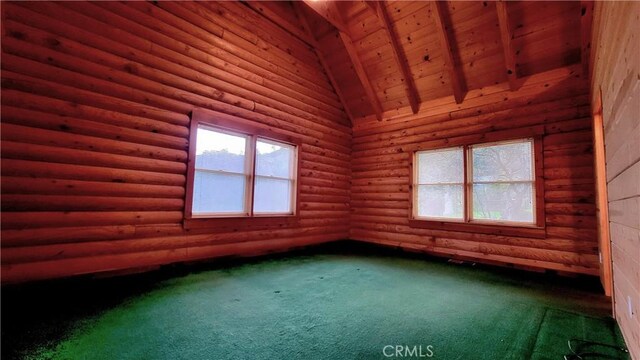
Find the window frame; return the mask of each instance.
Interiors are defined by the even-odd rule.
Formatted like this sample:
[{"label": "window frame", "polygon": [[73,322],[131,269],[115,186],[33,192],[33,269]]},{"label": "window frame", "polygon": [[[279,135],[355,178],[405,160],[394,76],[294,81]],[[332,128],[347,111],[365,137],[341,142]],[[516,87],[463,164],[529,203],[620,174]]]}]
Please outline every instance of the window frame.
[{"label": "window frame", "polygon": [[[244,169],[242,173],[220,170],[198,169],[195,164],[195,153],[193,164],[193,177],[189,181],[191,185],[191,191],[189,211],[191,218],[223,218],[246,217],[250,216],[251,208],[249,201],[252,196],[250,187],[251,183],[253,163],[253,156],[250,156],[254,150],[254,142],[251,135],[244,133],[204,123],[200,123],[195,127],[194,140],[197,140],[197,130],[201,128],[223,134],[245,138],[245,155]],[[243,211],[237,212],[210,212],[193,214],[193,191],[195,191],[195,172],[200,171],[222,174],[229,174],[245,176],[244,192]]]},{"label": "window frame", "polygon": [[[283,225],[297,221],[299,216],[299,183],[301,158],[300,154],[301,142],[299,138],[275,132],[268,127],[239,117],[203,109],[194,109],[191,114],[188,153],[187,173],[185,188],[184,223],[185,228],[230,227],[254,224],[270,224]],[[245,185],[244,211],[240,213],[218,213],[194,214],[192,210],[196,167],[195,166],[197,137],[197,131],[199,127],[206,128],[223,133],[246,137],[245,160],[245,175],[247,179]],[[293,147],[293,154],[291,174],[292,178],[291,205],[291,213],[253,213],[256,173],[256,145],[259,140],[287,145]]]},{"label": "window frame", "polygon": [[[421,217],[417,215],[418,210],[418,206],[412,207],[412,218],[416,220],[440,222],[463,223],[467,222],[466,199],[467,199],[466,176],[466,169],[463,173],[462,183],[446,183],[446,185],[461,185],[463,192],[463,215],[462,219],[442,217]],[[417,158],[419,153],[430,152],[436,152],[445,150],[456,149],[462,150],[463,163],[463,167],[466,167],[467,160],[465,158],[466,150],[464,145],[460,145],[458,146],[453,146],[442,148],[419,150],[413,152],[413,163],[418,163]],[[413,193],[412,198],[413,199],[412,204],[416,204],[420,185],[438,185],[436,184],[421,184],[417,181],[419,178],[418,170],[419,170],[418,166],[415,166],[411,174],[412,178],[412,184],[411,188]]]},{"label": "window frame", "polygon": [[[298,176],[297,171],[298,167],[297,160],[299,158],[297,145],[278,140],[276,140],[262,136],[255,136],[253,143],[253,167],[252,178],[253,186],[251,192],[251,216],[256,217],[283,216],[295,216],[296,212],[296,208]],[[259,178],[269,179],[284,180],[291,182],[292,190],[290,202],[291,213],[289,214],[274,212],[260,212],[256,213],[254,208],[255,202],[255,197],[256,179]],[[289,178],[261,175],[256,174],[257,155],[257,142],[259,141],[278,146],[283,145],[292,147],[294,156],[291,158]]]},{"label": "window frame", "polygon": [[[533,134],[529,133],[511,137],[500,137],[493,139],[482,138],[477,141],[461,141],[457,139],[452,139],[444,146],[423,148],[419,146],[412,148],[409,157],[409,191],[409,223],[411,227],[431,229],[481,233],[511,236],[522,236],[540,238],[545,238],[544,172],[542,142],[542,129],[536,127]],[[532,140],[533,198],[534,219],[532,223],[525,223],[509,221],[499,221],[487,219],[473,219],[471,211],[473,207],[472,190],[473,183],[472,178],[472,147],[478,147],[505,144],[528,140]],[[463,193],[463,219],[433,218],[417,217],[417,194],[418,174],[417,157],[419,152],[426,151],[452,149],[455,148],[463,148],[463,168],[464,174]]]},{"label": "window frame", "polygon": [[[535,161],[536,157],[535,150],[535,138],[528,138],[508,140],[469,145],[465,146],[465,155],[468,158],[465,165],[468,176],[465,180],[466,191],[469,195],[465,194],[465,200],[468,200],[468,206],[466,206],[466,216],[470,223],[503,225],[506,226],[529,227],[536,227],[538,224],[538,216],[537,211],[538,205],[536,199],[537,188],[536,187],[536,168]],[[532,191],[533,221],[529,222],[525,222],[484,219],[477,219],[473,217],[474,206],[473,195],[473,186],[477,184],[517,183],[519,182],[524,183],[530,183],[532,187]],[[474,182],[473,177],[473,149],[501,145],[516,144],[517,143],[526,142],[531,144],[531,157],[532,181],[503,181],[505,182],[496,181]]]}]

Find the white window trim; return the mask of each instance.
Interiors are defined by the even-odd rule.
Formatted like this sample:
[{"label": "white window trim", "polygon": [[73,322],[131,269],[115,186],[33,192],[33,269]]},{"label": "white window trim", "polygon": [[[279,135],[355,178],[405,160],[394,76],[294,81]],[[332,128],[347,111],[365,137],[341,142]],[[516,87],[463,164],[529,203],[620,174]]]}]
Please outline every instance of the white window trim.
[{"label": "white window trim", "polygon": [[[185,204],[185,219],[243,218],[272,217],[293,217],[297,215],[298,173],[299,144],[246,131],[237,130],[218,125],[210,124],[204,121],[199,121],[191,125],[191,130],[196,132],[191,137],[193,149],[197,146],[197,130],[200,128],[217,132],[246,138],[245,147],[245,174],[221,170],[200,169],[195,167],[195,149],[190,156],[193,165],[191,170],[192,174],[188,174],[187,179],[188,185],[187,196],[188,200]],[[280,146],[285,146],[292,149],[290,169],[290,178],[282,178],[291,182],[290,211],[286,212],[254,212],[255,170],[255,165],[257,153],[256,148],[257,141],[269,143]],[[246,176],[244,198],[244,208],[242,212],[193,212],[193,194],[195,190],[195,175],[196,171],[207,171]],[[259,176],[266,178],[279,178],[268,176]]]},{"label": "white window trim", "polygon": [[[542,141],[531,137],[523,138],[449,147],[443,148],[414,151],[412,161],[413,165],[411,182],[412,186],[411,193],[411,220],[430,222],[436,222],[456,224],[496,225],[503,226],[529,228],[539,228],[545,219],[538,219],[539,214],[538,207],[545,205],[537,200],[538,183],[540,174],[537,174],[536,157],[542,154],[537,154],[536,147],[536,141]],[[523,142],[531,142],[531,158],[532,180],[520,181],[506,181],[506,183],[513,183],[518,182],[531,183],[532,189],[532,202],[533,222],[506,221],[486,219],[473,219],[473,185],[485,182],[473,182],[473,178],[472,149],[475,148]],[[438,152],[462,148],[463,152],[463,167],[464,171],[463,184],[464,193],[463,200],[463,218],[432,217],[418,216],[418,197],[419,185],[425,185],[418,182],[418,174],[419,168],[418,159],[418,155],[422,153],[433,152]],[[497,181],[485,183],[501,183]]]}]

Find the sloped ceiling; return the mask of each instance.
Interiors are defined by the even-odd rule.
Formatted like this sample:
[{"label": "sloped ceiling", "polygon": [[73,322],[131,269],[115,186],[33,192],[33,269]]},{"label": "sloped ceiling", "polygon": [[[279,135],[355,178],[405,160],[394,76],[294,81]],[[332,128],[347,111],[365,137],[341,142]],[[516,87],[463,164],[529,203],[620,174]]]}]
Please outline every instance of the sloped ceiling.
[{"label": "sloped ceiling", "polygon": [[571,1],[541,2],[517,1],[500,2],[484,1],[460,1],[438,2],[409,1],[368,2],[362,1],[310,1],[306,2],[259,2],[261,8],[270,10],[264,14],[302,34],[324,59],[325,70],[335,79],[334,87],[351,119],[375,115],[380,118],[384,112],[409,107],[415,112],[425,102],[437,99],[450,99],[457,102],[462,102],[467,91],[503,83],[517,91],[519,78],[553,69],[583,62],[587,70],[592,3]]}]

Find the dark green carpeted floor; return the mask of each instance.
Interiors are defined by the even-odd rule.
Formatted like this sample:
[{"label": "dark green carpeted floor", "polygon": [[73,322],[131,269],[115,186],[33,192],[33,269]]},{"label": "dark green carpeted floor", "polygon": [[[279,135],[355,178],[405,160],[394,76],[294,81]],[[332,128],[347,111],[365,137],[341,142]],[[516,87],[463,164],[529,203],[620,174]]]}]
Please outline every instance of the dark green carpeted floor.
[{"label": "dark green carpeted floor", "polygon": [[[306,253],[214,268],[161,277],[145,275],[140,277],[34,285],[26,288],[8,288],[3,295],[2,358],[107,359],[389,359],[382,352],[386,345],[404,345],[437,359],[560,359],[568,353],[567,340],[574,338],[623,345],[617,326],[610,317],[606,298],[589,289],[591,284],[537,274],[495,268],[453,264],[412,256],[401,257],[370,253],[361,255],[323,251],[316,254]],[[396,353],[387,347],[387,355]]]}]

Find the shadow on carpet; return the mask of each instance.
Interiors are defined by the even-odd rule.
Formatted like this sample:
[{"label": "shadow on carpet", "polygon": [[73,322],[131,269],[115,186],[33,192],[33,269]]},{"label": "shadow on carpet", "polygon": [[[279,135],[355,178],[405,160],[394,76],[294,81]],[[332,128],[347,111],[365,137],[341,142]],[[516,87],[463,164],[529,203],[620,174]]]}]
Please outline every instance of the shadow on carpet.
[{"label": "shadow on carpet", "polygon": [[[375,255],[326,254],[287,256],[167,276],[151,276],[57,283],[10,290],[7,297],[3,293],[2,358],[49,359],[379,359],[400,358],[469,359],[561,359],[570,352],[567,342],[572,339],[624,346],[619,330],[609,315],[608,299],[582,286],[573,286],[566,280],[555,282],[542,275],[482,267],[462,266],[412,257]],[[606,348],[601,351],[624,360],[624,354]]]}]

